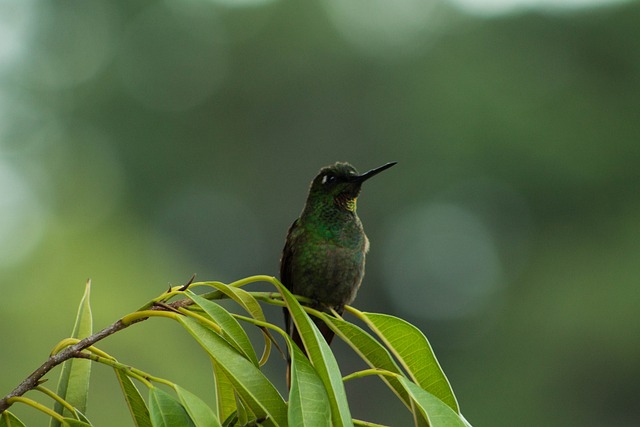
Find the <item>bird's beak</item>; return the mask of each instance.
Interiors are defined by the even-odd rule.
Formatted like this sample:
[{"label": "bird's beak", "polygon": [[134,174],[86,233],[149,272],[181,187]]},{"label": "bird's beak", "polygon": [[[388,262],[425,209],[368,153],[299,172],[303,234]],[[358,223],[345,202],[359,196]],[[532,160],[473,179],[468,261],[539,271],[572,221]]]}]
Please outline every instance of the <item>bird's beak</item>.
[{"label": "bird's beak", "polygon": [[353,182],[360,183],[364,182],[365,181],[383,171],[395,165],[398,162],[390,162],[377,168],[371,170],[363,174],[357,176],[353,178]]}]

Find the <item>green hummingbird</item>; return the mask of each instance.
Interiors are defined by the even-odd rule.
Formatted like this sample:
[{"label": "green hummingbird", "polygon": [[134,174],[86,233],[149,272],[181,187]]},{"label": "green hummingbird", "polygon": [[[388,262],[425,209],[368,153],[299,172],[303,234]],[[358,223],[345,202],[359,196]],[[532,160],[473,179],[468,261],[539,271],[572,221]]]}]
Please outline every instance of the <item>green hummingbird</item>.
[{"label": "green hummingbird", "polygon": [[[312,299],[314,308],[324,311],[334,310],[340,314],[344,311],[344,304],[350,304],[354,299],[363,279],[365,266],[365,256],[369,247],[369,242],[364,232],[362,224],[356,212],[356,201],[363,182],[396,164],[391,162],[360,175],[350,163],[339,162],[321,169],[311,183],[307,199],[303,211],[289,228],[280,263],[280,278],[282,283],[294,294]],[[284,311],[286,331],[304,352],[300,336],[291,319],[288,311],[285,307]],[[334,334],[322,320],[312,318],[326,340],[330,344]]]}]

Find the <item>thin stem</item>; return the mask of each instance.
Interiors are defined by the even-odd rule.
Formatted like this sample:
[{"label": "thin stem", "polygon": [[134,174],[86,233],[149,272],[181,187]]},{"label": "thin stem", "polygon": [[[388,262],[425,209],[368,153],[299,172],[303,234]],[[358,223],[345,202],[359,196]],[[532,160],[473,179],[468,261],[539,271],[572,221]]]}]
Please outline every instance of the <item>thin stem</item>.
[{"label": "thin stem", "polygon": [[351,306],[347,305],[345,305],[345,311],[349,312],[358,318],[362,320],[364,320],[365,316],[364,313]]},{"label": "thin stem", "polygon": [[[231,283],[225,286],[234,287],[241,287],[251,283],[264,281],[273,284],[275,283],[276,278],[272,276],[262,275],[257,275],[255,276],[251,276]],[[219,290],[216,290],[211,292],[203,294],[202,297],[209,300],[216,299],[221,299],[226,297],[223,292]],[[215,283],[225,285],[219,282],[204,282],[212,285]]]},{"label": "thin stem", "polygon": [[123,364],[114,359],[106,358],[94,354],[84,353],[84,352],[76,357],[84,358],[106,365],[123,372],[127,375],[132,377],[142,382],[148,387],[153,387],[151,381],[173,387],[173,383],[162,378],[154,376],[131,366]]},{"label": "thin stem", "polygon": [[[254,318],[244,316],[237,314],[231,313],[233,317],[247,322],[255,325],[262,329],[267,339],[272,340],[277,349],[286,360],[286,355],[275,339],[271,335],[266,333],[266,329],[272,329],[274,330],[284,337],[286,342],[289,347],[293,344],[292,340],[284,330],[272,324],[265,322],[260,321]],[[260,367],[264,364],[261,359]],[[264,360],[264,353],[263,358]]]},{"label": "thin stem", "polygon": [[23,403],[36,409],[52,417],[57,419],[59,421],[63,421],[63,417],[59,414],[47,407],[31,399],[19,396],[15,396],[8,399],[7,398],[9,406],[17,402]]},{"label": "thin stem", "polygon": [[105,359],[116,360],[115,357],[111,356],[107,353],[101,350],[94,346],[91,346],[87,348],[87,350],[98,356],[105,358]]},{"label": "thin stem", "polygon": [[[91,346],[103,339],[136,323],[146,320],[150,317],[167,317],[175,320],[179,314],[169,311],[164,307],[154,305],[154,302],[163,302],[172,297],[184,294],[180,287],[174,287],[145,305],[143,309],[132,313],[128,315],[90,336],[80,340],[74,339],[66,339],[60,342],[54,349],[50,357],[26,378],[13,390],[0,400],[0,414],[9,408],[14,402],[21,401],[26,402],[30,399],[21,398],[25,393],[39,386],[44,376],[55,367],[72,358],[89,358],[90,355],[82,352],[87,349],[100,358],[101,363],[118,363],[110,356]],[[275,285],[277,281],[276,277],[264,275],[256,275],[239,280],[228,285],[232,287],[241,287],[254,282],[267,282]],[[283,301],[277,297],[281,294],[274,292],[250,292],[258,299],[277,305],[284,305]],[[195,304],[190,298],[183,298],[165,305],[182,313],[182,309]],[[228,298],[221,292],[217,290],[200,295],[207,299],[219,299]],[[221,282],[200,282],[190,284],[190,286],[211,286]],[[318,316],[323,313],[305,306],[308,313]],[[299,301],[307,303],[313,302],[306,298],[298,297]],[[144,381],[146,373],[141,373],[140,380]],[[271,327],[267,323],[262,327]]]},{"label": "thin stem", "polygon": [[343,382],[358,378],[362,378],[368,376],[376,375],[377,376],[386,376],[398,378],[403,376],[402,375],[386,370],[375,368],[371,368],[373,369],[368,369],[355,372],[346,376],[342,378]]},{"label": "thin stem", "polygon": [[[175,296],[184,295],[186,290],[184,285],[180,285],[172,287],[168,290],[162,294],[148,302],[140,308],[139,307],[138,311],[142,311],[154,306],[157,303],[161,302],[165,302],[169,300]],[[188,285],[188,289],[196,287],[210,287],[214,284],[223,284],[220,282],[195,282]],[[194,302],[188,299],[180,300],[182,301],[181,306],[185,306],[192,305]]]},{"label": "thin stem", "polygon": [[[281,294],[277,292],[248,292],[255,298],[267,302],[271,304],[282,306],[286,305],[283,300]],[[303,296],[293,295],[293,297],[301,303],[311,304],[315,302],[311,299]]]},{"label": "thin stem", "polygon": [[274,284],[276,279],[276,278],[272,276],[262,275],[256,275],[245,278],[241,279],[235,282],[233,282],[228,286],[235,287],[241,287],[247,284],[262,281]]},{"label": "thin stem", "polygon": [[265,328],[272,329],[280,334],[284,337],[288,337],[285,331],[278,327],[270,323],[260,321],[254,318],[248,317],[233,313],[231,313],[233,317],[238,318],[236,319],[242,320],[260,327]]},{"label": "thin stem", "polygon": [[[51,353],[52,356],[60,352],[63,348],[79,343],[81,339],[73,338],[66,338],[58,343],[54,348]],[[90,346],[85,349],[99,356],[110,359],[116,360],[114,357],[103,351],[94,346]]]},{"label": "thin stem", "polygon": [[137,311],[124,316],[121,320],[124,324],[128,326],[133,323],[143,320],[150,317],[167,317],[175,320],[177,315],[175,313],[167,311],[149,310],[144,310],[142,311]]},{"label": "thin stem", "polygon": [[[23,401],[21,397],[27,392],[37,387],[41,382],[43,377],[55,367],[67,360],[77,357],[84,357],[82,351],[92,346],[103,339],[134,324],[155,316],[162,316],[176,319],[177,314],[172,312],[167,312],[165,308],[161,307],[151,307],[150,309],[132,313],[128,315],[90,336],[76,342],[75,340],[63,340],[60,344],[56,346],[54,353],[39,367],[28,376],[16,387],[8,394],[0,400],[0,414],[9,408],[14,402]],[[185,298],[169,304],[173,309],[177,309],[191,305],[193,301]]]},{"label": "thin stem", "polygon": [[50,354],[50,356],[52,356],[59,353],[59,352],[65,348],[78,343],[81,339],[73,338],[65,338],[56,345],[52,350]]},{"label": "thin stem", "polygon": [[253,297],[259,300],[260,300],[277,303],[279,302],[284,304],[283,300],[278,292],[262,292],[256,291],[258,292],[249,292]]},{"label": "thin stem", "polygon": [[11,399],[21,396],[28,391],[33,389],[39,385],[40,379],[56,366],[69,359],[76,356],[80,351],[109,336],[116,332],[126,328],[136,322],[126,324],[119,320],[95,334],[81,340],[77,343],[67,347],[58,353],[51,356],[38,368],[24,380],[9,394],[0,400],[0,413],[7,409],[16,400]]},{"label": "thin stem", "polygon": [[210,320],[203,316],[193,312],[192,311],[182,307],[179,307],[179,312],[185,315],[193,318],[204,324],[206,324],[209,328],[213,330],[219,334],[222,332],[222,328],[216,323]]},{"label": "thin stem", "polygon": [[70,413],[75,414],[75,410],[72,405],[67,402],[67,401],[63,399],[54,392],[51,390],[43,386],[39,385],[34,389],[41,392],[48,396],[59,403],[69,411]]}]

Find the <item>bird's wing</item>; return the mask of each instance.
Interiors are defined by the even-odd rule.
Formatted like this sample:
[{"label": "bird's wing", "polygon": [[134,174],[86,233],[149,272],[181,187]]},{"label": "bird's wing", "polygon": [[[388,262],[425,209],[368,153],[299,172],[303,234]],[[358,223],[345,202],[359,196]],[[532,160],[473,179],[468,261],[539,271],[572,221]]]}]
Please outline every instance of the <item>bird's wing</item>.
[{"label": "bird's wing", "polygon": [[296,219],[290,227],[288,231],[286,241],[282,253],[280,263],[280,279],[287,289],[292,290],[291,275],[292,277],[292,265],[293,249],[298,236],[300,233],[299,219]]},{"label": "bird's wing", "polygon": [[[292,267],[293,263],[292,261],[294,244],[297,236],[299,233],[299,219],[296,219],[290,227],[288,231],[287,236],[280,263],[280,278],[281,282],[288,290],[292,291],[292,285],[291,281],[292,273]],[[287,334],[290,334],[291,330],[291,325],[289,310],[285,307],[284,309],[285,327]]]}]

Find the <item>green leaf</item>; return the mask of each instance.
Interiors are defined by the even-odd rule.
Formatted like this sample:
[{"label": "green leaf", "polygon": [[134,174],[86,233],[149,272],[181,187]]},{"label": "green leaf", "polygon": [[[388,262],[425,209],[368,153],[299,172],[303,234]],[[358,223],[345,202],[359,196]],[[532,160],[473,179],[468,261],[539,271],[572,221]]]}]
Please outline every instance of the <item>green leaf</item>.
[{"label": "green leaf", "polygon": [[459,414],[455,412],[446,404],[442,400],[430,393],[424,390],[417,385],[403,377],[399,379],[416,403],[420,411],[428,418],[430,427],[469,427]]},{"label": "green leaf", "polygon": [[287,426],[287,412],[285,402],[273,385],[258,368],[240,353],[218,334],[202,325],[198,321],[188,317],[178,317],[178,320],[215,361],[215,366],[225,374],[244,403],[258,418],[265,419],[262,425],[273,426]]},{"label": "green leaf", "polygon": [[234,412],[226,419],[225,420],[223,424],[223,427],[232,427],[237,426],[238,421],[238,417],[236,412]]},{"label": "green leaf", "polygon": [[219,290],[237,303],[254,318],[261,321],[266,322],[266,320],[261,306],[257,300],[248,292],[240,288],[230,286],[217,282],[212,282],[211,285],[212,286]]},{"label": "green leaf", "polygon": [[215,359],[212,358],[213,372],[215,388],[217,410],[218,418],[223,420],[228,418],[230,415],[235,414],[237,409],[233,386],[231,382],[222,369],[216,364]]},{"label": "green leaf", "polygon": [[327,427],[331,425],[331,414],[329,400],[323,383],[318,374],[309,361],[299,348],[289,339],[291,351],[291,385],[288,406],[288,415],[289,425],[294,426]]},{"label": "green leaf", "polygon": [[[325,321],[338,336],[345,342],[372,368],[380,369],[403,375],[403,373],[394,360],[387,349],[383,346],[369,334],[356,325],[330,315],[323,315]],[[405,404],[409,408],[411,408],[411,398],[397,378],[383,375],[379,376]]]},{"label": "green leaf", "polygon": [[[402,375],[404,374],[387,349],[368,333],[356,325],[339,318],[325,314],[323,317],[325,321],[337,335],[353,349],[371,368],[384,370]],[[418,411],[414,410],[413,402],[402,383],[395,377],[384,375],[379,375],[380,379],[387,384],[390,388],[402,401],[413,414],[417,426],[427,426],[429,421]]]},{"label": "green leaf", "polygon": [[26,427],[24,423],[23,423],[16,417],[10,412],[7,410],[3,411],[5,412],[0,413],[0,427]]},{"label": "green leaf", "polygon": [[401,364],[416,384],[447,404],[455,413],[459,413],[459,407],[451,386],[439,364],[427,339],[418,328],[399,318],[385,314],[373,313],[361,313],[365,322],[379,337]]},{"label": "green leaf", "polygon": [[149,403],[151,420],[154,427],[176,427],[174,426],[186,427],[195,426],[184,407],[177,400],[167,393],[156,387],[152,387],[149,391]]},{"label": "green leaf", "polygon": [[258,360],[250,340],[245,331],[236,319],[226,310],[219,305],[212,301],[207,300],[187,290],[187,296],[191,299],[210,316],[212,320],[222,328],[224,338],[233,346],[243,354],[258,367]]},{"label": "green leaf", "polygon": [[250,419],[254,419],[253,414],[251,414],[242,402],[238,394],[234,392],[234,397],[236,401],[236,405],[237,409],[236,413],[237,421],[240,426],[244,426],[248,425]]},{"label": "green leaf", "polygon": [[[64,362],[57,388],[57,395],[63,399],[83,413],[86,412],[91,366],[91,361],[83,359],[72,359]],[[91,282],[89,279],[86,284],[85,291],[78,310],[75,323],[71,337],[81,339],[92,335],[92,317],[90,303],[90,292]],[[57,401],[54,406],[54,410],[59,414],[69,416],[73,416]],[[56,427],[60,426],[60,422],[54,418],[50,419],[50,427]]]},{"label": "green leaf", "polygon": [[73,419],[77,420],[90,424],[92,424],[91,423],[87,417],[81,412],[79,410],[75,409],[75,418]]},{"label": "green leaf", "polygon": [[344,386],[338,365],[326,341],[314,323],[289,291],[278,281],[274,280],[274,283],[282,295],[296,327],[299,331],[310,361],[321,379],[327,392],[331,410],[333,424],[337,426],[349,426],[353,425]]},{"label": "green leaf", "polygon": [[462,414],[459,414],[461,419],[464,423],[465,426],[468,427],[472,427],[472,426],[466,419]]},{"label": "green leaf", "polygon": [[[229,286],[225,284],[217,282],[211,282],[211,286],[217,289],[221,292],[226,295],[237,303],[255,319],[266,323],[266,319],[261,306],[254,296],[240,288]],[[259,365],[263,365],[267,360],[270,354],[272,342],[273,338],[268,330],[262,329],[265,341],[265,346],[263,354],[259,362]]]},{"label": "green leaf", "polygon": [[200,398],[179,386],[174,387],[180,401],[197,427],[221,427],[221,425],[213,410],[204,402]]},{"label": "green leaf", "polygon": [[119,369],[114,369],[115,372],[122,389],[128,407],[136,427],[150,427],[152,426],[148,408],[138,389],[133,382],[131,378]]}]

